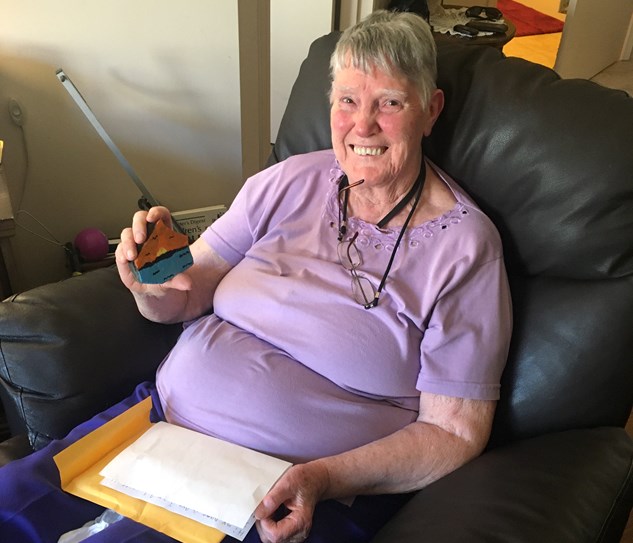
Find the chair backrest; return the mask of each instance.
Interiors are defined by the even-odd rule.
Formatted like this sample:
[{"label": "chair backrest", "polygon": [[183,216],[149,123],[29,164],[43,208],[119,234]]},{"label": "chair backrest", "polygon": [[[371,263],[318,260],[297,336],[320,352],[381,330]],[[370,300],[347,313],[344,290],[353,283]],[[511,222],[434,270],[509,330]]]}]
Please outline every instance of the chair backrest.
[{"label": "chair backrest", "polygon": [[[506,58],[498,51],[489,47],[445,45],[438,50],[438,85],[446,94],[446,106],[430,137],[423,143],[426,154],[448,172],[466,189],[496,224],[502,237],[513,298],[515,327],[491,444],[559,430],[606,425],[625,425],[633,402],[633,99],[623,92],[607,89],[585,80],[561,80],[552,70],[520,59]],[[328,60],[339,35],[334,33],[315,40],[302,66],[283,118],[270,162],[280,161],[291,155],[330,147],[328,91],[329,85]]]}]

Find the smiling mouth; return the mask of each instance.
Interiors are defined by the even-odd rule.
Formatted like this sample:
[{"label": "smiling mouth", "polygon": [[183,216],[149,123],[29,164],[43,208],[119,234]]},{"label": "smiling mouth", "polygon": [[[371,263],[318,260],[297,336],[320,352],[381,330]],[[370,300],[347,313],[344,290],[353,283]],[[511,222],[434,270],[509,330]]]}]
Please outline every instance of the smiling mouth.
[{"label": "smiling mouth", "polygon": [[383,154],[387,149],[387,147],[377,146],[379,147],[366,147],[362,146],[352,145],[352,149],[355,154],[361,156],[379,156]]}]

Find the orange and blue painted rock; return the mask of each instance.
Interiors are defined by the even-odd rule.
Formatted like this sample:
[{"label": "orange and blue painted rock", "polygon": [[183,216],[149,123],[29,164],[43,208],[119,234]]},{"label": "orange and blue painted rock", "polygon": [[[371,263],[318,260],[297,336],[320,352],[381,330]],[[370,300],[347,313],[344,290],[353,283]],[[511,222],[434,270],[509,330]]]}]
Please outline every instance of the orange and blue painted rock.
[{"label": "orange and blue painted rock", "polygon": [[193,264],[193,259],[189,248],[187,236],[176,232],[167,227],[160,219],[146,241],[142,246],[136,259],[129,264],[138,282],[148,284],[162,284],[188,268]]}]

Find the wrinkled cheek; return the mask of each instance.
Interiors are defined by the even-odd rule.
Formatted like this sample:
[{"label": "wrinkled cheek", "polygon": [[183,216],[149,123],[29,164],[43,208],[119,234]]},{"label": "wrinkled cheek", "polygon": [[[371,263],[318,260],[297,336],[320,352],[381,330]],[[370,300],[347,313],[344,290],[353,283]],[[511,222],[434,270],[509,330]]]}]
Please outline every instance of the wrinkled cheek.
[{"label": "wrinkled cheek", "polygon": [[345,141],[345,136],[347,132],[344,128],[338,125],[333,122],[331,125],[331,132],[332,142],[333,148],[338,159],[341,160],[344,156],[346,152]]},{"label": "wrinkled cheek", "polygon": [[343,140],[345,135],[350,131],[353,125],[350,121],[347,116],[339,112],[333,112],[331,115],[330,122],[331,130],[333,139]]},{"label": "wrinkled cheek", "polygon": [[332,146],[336,159],[341,163],[345,162],[346,156],[346,148],[342,140],[336,137],[334,133],[332,133]]}]

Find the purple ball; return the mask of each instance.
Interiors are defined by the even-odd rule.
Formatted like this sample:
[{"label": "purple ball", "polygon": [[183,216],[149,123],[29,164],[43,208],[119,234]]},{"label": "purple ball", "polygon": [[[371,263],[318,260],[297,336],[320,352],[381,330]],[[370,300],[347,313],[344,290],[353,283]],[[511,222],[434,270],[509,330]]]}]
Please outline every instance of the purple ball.
[{"label": "purple ball", "polygon": [[102,231],[96,228],[85,228],[78,233],[74,240],[74,246],[84,261],[92,262],[102,260],[107,256],[109,247],[108,238]]}]

